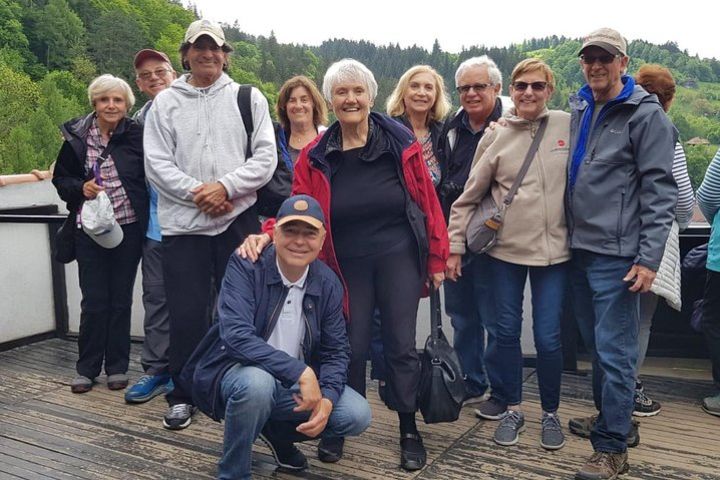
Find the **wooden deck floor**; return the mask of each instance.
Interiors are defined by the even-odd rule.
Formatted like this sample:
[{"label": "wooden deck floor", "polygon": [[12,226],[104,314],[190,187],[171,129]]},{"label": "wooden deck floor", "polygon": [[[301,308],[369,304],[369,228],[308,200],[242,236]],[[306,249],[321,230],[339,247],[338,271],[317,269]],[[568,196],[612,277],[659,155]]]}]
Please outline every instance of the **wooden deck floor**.
[{"label": "wooden deck floor", "polygon": [[[222,442],[222,426],[201,415],[196,416],[191,428],[178,432],[164,430],[160,420],[166,406],[161,397],[142,405],[125,405],[122,392],[111,392],[100,383],[88,394],[72,395],[68,386],[74,372],[76,345],[72,341],[52,340],[0,353],[0,479],[194,479],[213,478]],[[496,423],[476,420],[471,409],[466,408],[458,422],[432,426],[420,425],[428,451],[428,467],[411,475],[398,469],[399,447],[396,438],[396,416],[381,405],[374,390],[369,392],[374,418],[371,428],[359,438],[347,440],[344,460],[331,466],[315,460],[313,443],[300,446],[308,456],[312,467],[300,476],[311,479],[538,479],[571,478],[592,450],[588,442],[566,432],[568,443],[561,451],[547,452],[538,445],[540,409],[534,370],[526,370],[526,430],[517,446],[505,448],[494,444],[492,436]],[[664,405],[660,416],[641,421],[641,445],[630,451],[631,470],[623,479],[687,480],[692,479],[720,479],[720,419],[704,414],[698,406],[698,398],[713,391],[710,382],[644,376],[647,390]],[[567,376],[563,379],[563,392],[560,412],[564,424],[572,416],[585,415],[592,411],[589,377]],[[289,474],[276,472],[266,449],[257,445],[254,468],[257,478],[296,478]],[[130,375],[135,378],[140,375],[138,347],[134,344]]]}]

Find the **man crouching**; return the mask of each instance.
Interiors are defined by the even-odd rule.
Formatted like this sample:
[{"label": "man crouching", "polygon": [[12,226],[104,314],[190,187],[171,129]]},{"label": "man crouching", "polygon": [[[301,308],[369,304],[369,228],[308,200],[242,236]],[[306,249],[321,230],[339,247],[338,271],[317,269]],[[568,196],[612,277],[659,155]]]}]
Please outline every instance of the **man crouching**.
[{"label": "man crouching", "polygon": [[192,386],[193,401],[201,410],[215,420],[225,419],[223,453],[219,463],[218,479],[251,479],[252,444],[259,437],[269,446],[278,465],[289,470],[307,469],[307,459],[293,443],[321,436],[330,438],[359,435],[370,425],[371,411],[365,399],[345,384],[349,360],[349,347],[342,305],[343,291],[339,278],[317,258],[326,235],[324,216],[318,203],[311,196],[299,195],[287,199],[280,208],[275,226],[274,247],[267,247],[255,264],[233,253],[227,268],[218,300],[218,321],[209,331],[184,369],[181,380]]}]

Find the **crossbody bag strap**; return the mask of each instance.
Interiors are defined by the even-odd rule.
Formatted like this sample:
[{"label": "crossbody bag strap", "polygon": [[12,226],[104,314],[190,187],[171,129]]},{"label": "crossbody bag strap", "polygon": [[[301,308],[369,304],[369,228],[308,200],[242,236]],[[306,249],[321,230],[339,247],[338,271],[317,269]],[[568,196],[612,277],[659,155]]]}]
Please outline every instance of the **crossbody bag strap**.
[{"label": "crossbody bag strap", "polygon": [[524,162],[519,172],[508,193],[503,200],[504,207],[507,208],[511,203],[524,177],[529,169],[531,163],[539,147],[539,145],[544,135],[547,124],[547,116],[541,119],[538,129],[525,158]]},{"label": "crossbody bag strap", "polygon": [[115,147],[116,143],[112,143],[112,137],[101,153],[98,157],[94,165],[93,170],[94,175],[97,186],[102,186],[103,182],[100,173],[100,168],[102,164],[110,155],[112,151]]},{"label": "crossbody bag strap", "polygon": [[238,91],[237,100],[238,106],[245,129],[247,140],[245,155],[246,160],[252,156],[253,153],[252,148],[252,137],[254,130],[254,124],[251,109],[251,95],[252,85],[240,85]]}]

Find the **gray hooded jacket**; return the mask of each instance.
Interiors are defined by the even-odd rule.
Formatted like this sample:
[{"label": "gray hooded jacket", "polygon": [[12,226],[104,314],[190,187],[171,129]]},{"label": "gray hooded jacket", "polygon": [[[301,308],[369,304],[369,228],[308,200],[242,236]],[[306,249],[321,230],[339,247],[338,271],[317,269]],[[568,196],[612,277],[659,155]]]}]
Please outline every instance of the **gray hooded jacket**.
[{"label": "gray hooded jacket", "polygon": [[[662,257],[667,237],[673,220],[677,196],[677,187],[672,174],[674,147],[677,137],[677,131],[661,108],[656,96],[645,91],[642,87],[637,86],[625,102],[612,106],[590,133],[585,154],[579,169],[574,189],[568,189],[566,197],[568,227],[571,248],[585,250],[606,255],[633,257],[635,263],[657,271]],[[571,101],[571,139],[570,152],[574,152],[584,111],[588,106],[585,101],[574,97]]]},{"label": "gray hooded jacket", "polygon": [[[224,74],[209,88],[197,88],[187,83],[188,75],[183,75],[155,98],[145,120],[144,138],[146,175],[158,193],[158,214],[163,236],[188,234],[215,235],[223,233],[236,217],[256,202],[256,192],[270,180],[277,164],[274,130],[269,114],[267,99],[256,89],[252,89],[250,104],[255,128],[251,139],[253,156],[245,159],[247,138],[237,103],[238,84]],[[200,211],[193,202],[192,189],[202,184],[216,181],[223,184],[234,207],[230,213],[214,218]]]}]

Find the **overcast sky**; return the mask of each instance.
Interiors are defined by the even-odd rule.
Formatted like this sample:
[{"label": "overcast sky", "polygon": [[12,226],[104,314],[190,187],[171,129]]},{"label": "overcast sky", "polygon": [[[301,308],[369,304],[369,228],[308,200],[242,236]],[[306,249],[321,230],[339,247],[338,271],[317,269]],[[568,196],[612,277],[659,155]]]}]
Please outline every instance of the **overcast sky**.
[{"label": "overcast sky", "polygon": [[[412,2],[400,0],[193,0],[202,15],[213,20],[228,23],[238,20],[241,30],[251,34],[268,36],[273,30],[279,42],[317,45],[329,38],[342,38],[371,41],[376,44],[398,43],[404,47],[416,44],[430,50],[436,37],[444,51],[455,52],[472,45],[505,46],[527,39],[551,36],[581,37],[597,28],[607,26],[619,31],[630,40],[641,39],[660,44],[673,41],[693,55],[720,58],[720,42],[718,38],[720,5],[714,0],[683,0],[679,1],[657,0],[653,2],[626,0],[575,1],[531,0],[417,0]],[[644,5],[653,5],[654,11],[645,10]]]}]

